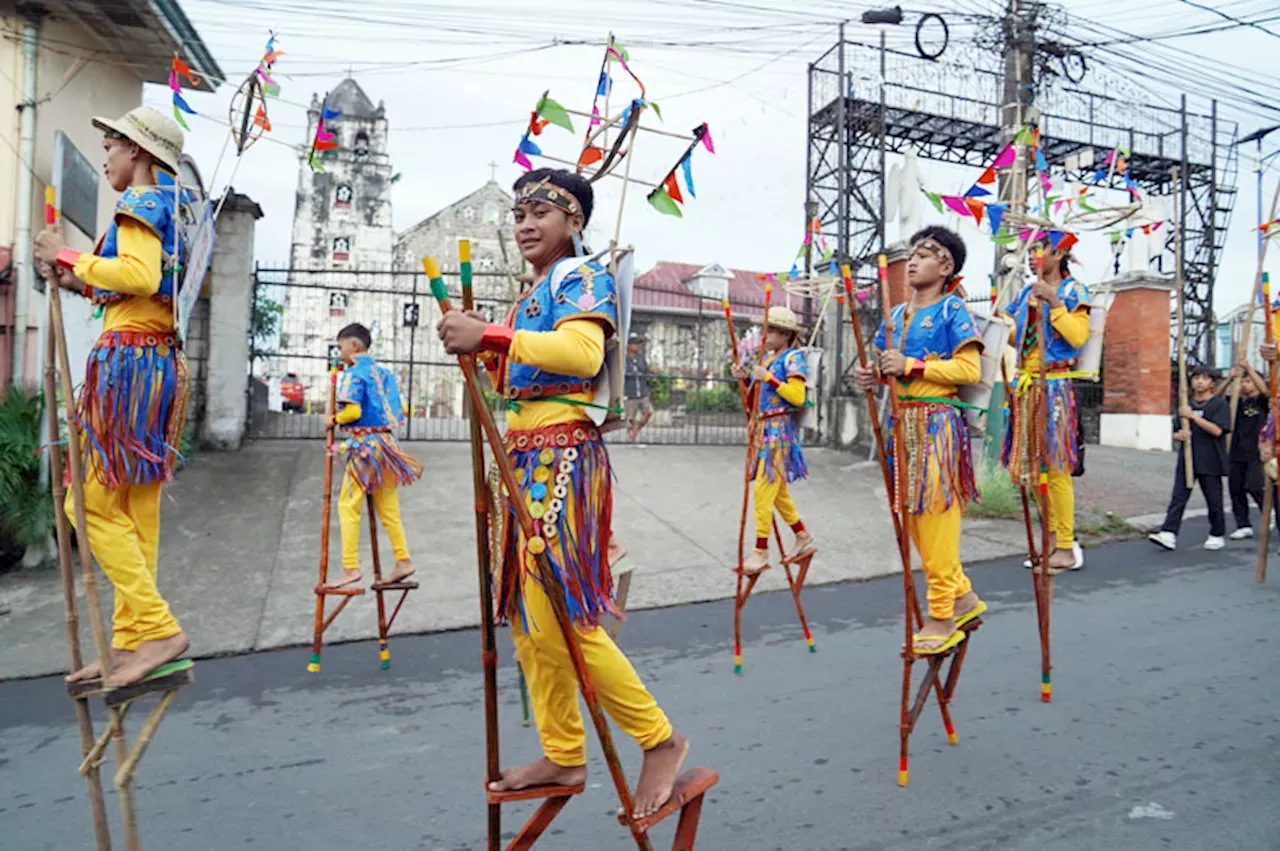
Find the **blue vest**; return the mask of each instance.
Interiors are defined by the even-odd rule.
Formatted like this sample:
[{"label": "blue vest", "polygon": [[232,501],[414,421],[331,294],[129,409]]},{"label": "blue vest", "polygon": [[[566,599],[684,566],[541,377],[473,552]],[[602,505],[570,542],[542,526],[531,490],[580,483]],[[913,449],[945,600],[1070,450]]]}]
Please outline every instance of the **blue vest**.
[{"label": "blue vest", "polygon": [[[1052,331],[1046,337],[1046,358],[1049,363],[1061,363],[1074,362],[1079,356],[1081,349],[1072,346],[1050,327],[1048,312],[1043,304],[1038,309],[1042,328]],[[1028,283],[1006,308],[1006,313],[1014,319],[1017,325],[1016,350],[1021,358],[1030,308],[1028,302],[1032,287]],[[1087,287],[1068,276],[1061,283],[1057,291],[1058,298],[1069,313],[1080,307],[1088,307],[1090,302]]]},{"label": "blue vest", "polygon": [[[615,332],[618,318],[618,299],[614,279],[601,264],[574,257],[560,260],[552,269],[515,307],[514,329],[536,332],[553,331],[566,321],[576,319],[597,319],[606,325],[606,336]],[[587,379],[553,373],[533,365],[514,363],[511,358],[505,358],[506,372],[503,383],[508,397],[530,399],[559,396],[593,387],[599,375]]]},{"label": "blue vest", "polygon": [[[779,352],[765,368],[784,385],[791,377],[798,376],[807,380],[807,367],[804,352],[796,347]],[[793,406],[779,395],[771,384],[766,384],[761,388],[760,409],[762,415],[784,410],[799,410],[799,406]]]},{"label": "blue vest", "polygon": [[[128,187],[116,205],[111,222],[102,237],[94,254],[104,258],[118,258],[118,222],[122,217],[131,219],[143,225],[159,237],[162,251],[162,273],[159,291],[151,297],[163,303],[171,303],[175,295],[183,259],[187,256],[189,248],[179,242],[180,221],[177,211],[176,183],[172,175],[160,169],[153,169],[157,185]],[[93,302],[105,304],[117,302],[129,296],[109,290],[95,288]]]},{"label": "blue vest", "polygon": [[[956,294],[948,294],[931,306],[919,309],[912,313],[904,340],[902,329],[907,303],[900,304],[893,308],[891,315],[894,326],[895,348],[906,356],[920,360],[950,358],[963,347],[973,342],[982,343],[976,327],[964,301]],[[886,329],[883,320],[874,341],[880,351],[886,350]]]},{"label": "blue vest", "polygon": [[406,421],[396,379],[390,370],[378,364],[370,354],[356,355],[354,365],[347,367],[340,375],[337,397],[338,403],[355,403],[361,406],[361,416],[355,421],[344,426],[349,429],[393,429]]}]

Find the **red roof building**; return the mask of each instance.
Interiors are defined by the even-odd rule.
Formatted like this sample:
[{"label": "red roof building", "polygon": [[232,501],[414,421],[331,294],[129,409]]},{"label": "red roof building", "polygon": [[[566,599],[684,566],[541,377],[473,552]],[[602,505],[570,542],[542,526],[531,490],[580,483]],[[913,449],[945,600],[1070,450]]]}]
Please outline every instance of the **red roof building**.
[{"label": "red roof building", "polygon": [[760,317],[763,313],[765,283],[755,271],[729,270],[716,266],[701,266],[696,264],[660,261],[653,268],[637,277],[634,284],[633,311],[685,315],[698,315],[700,300],[703,313],[721,309],[719,298],[699,298],[688,283],[701,272],[722,273],[729,275],[728,294],[735,316]]}]

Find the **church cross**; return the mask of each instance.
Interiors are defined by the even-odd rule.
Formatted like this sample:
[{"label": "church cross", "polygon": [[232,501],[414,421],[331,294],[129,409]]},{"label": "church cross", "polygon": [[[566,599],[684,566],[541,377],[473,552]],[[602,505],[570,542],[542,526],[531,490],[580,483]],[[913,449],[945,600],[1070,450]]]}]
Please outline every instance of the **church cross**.
[{"label": "church cross", "polygon": [[496,181],[496,169],[498,168],[498,164],[492,160],[488,165],[491,171],[491,181]]}]

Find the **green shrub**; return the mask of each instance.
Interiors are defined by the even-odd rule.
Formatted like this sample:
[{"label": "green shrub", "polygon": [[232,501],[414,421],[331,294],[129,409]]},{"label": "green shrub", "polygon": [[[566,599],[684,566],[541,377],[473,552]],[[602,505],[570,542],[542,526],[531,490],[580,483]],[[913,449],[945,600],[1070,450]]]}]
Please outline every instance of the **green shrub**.
[{"label": "green shrub", "polygon": [[49,491],[40,487],[39,477],[41,460],[40,427],[43,410],[43,394],[13,386],[0,389],[0,569],[5,569],[20,559],[27,548],[44,543],[50,534],[53,523],[53,508]]},{"label": "green shrub", "polygon": [[650,401],[655,408],[664,409],[670,405],[672,388],[674,383],[674,378],[668,373],[660,369],[654,368],[649,375]]},{"label": "green shrub", "polygon": [[1022,517],[1022,508],[1019,490],[1013,483],[1008,472],[1003,466],[989,458],[984,458],[974,472],[981,502],[972,502],[967,510],[969,516],[994,518],[1017,519]]},{"label": "green shrub", "polygon": [[695,393],[689,393],[686,397],[686,410],[690,413],[717,413],[742,412],[741,398],[737,386],[733,384],[718,384],[710,389],[704,389]]}]

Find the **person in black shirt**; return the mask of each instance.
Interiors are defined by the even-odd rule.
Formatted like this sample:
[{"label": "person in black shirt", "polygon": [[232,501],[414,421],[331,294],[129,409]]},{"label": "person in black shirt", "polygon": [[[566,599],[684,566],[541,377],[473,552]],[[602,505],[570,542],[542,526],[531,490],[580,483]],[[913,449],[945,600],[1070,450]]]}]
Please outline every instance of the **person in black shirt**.
[{"label": "person in black shirt", "polygon": [[[1225,520],[1223,506],[1222,479],[1228,468],[1224,434],[1230,430],[1230,412],[1228,403],[1213,393],[1218,375],[1216,370],[1207,366],[1198,366],[1193,370],[1191,381],[1193,396],[1188,405],[1180,407],[1175,423],[1174,438],[1178,446],[1174,485],[1165,520],[1160,531],[1150,535],[1148,539],[1170,551],[1176,547],[1176,538],[1191,491],[1186,484],[1182,441],[1191,440],[1193,472],[1207,503],[1210,523],[1210,533],[1204,544],[1204,549],[1217,550],[1224,548]],[[1189,421],[1189,433],[1180,429],[1180,420],[1184,417]]]},{"label": "person in black shirt", "polygon": [[653,415],[653,409],[650,399],[650,373],[644,349],[645,339],[640,333],[631,333],[628,342],[624,385],[625,407],[629,438],[633,442]]},{"label": "person in black shirt", "polygon": [[[1249,497],[1261,508],[1263,504],[1263,480],[1262,463],[1259,453],[1259,435],[1267,414],[1267,398],[1263,390],[1265,384],[1245,359],[1241,359],[1231,371],[1230,379],[1240,379],[1240,394],[1229,452],[1228,483],[1236,529],[1230,536],[1231,541],[1252,538],[1254,534],[1250,518]],[[1223,387],[1230,386],[1230,380]]]}]

